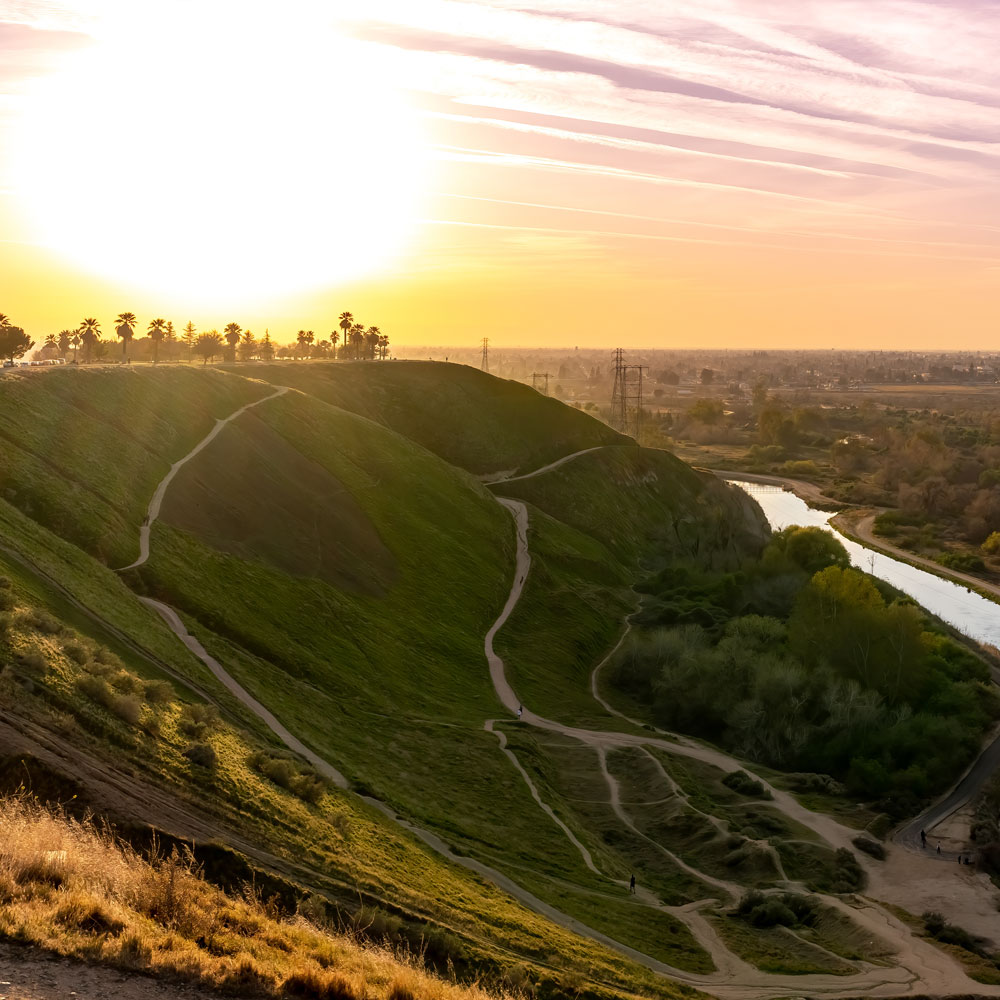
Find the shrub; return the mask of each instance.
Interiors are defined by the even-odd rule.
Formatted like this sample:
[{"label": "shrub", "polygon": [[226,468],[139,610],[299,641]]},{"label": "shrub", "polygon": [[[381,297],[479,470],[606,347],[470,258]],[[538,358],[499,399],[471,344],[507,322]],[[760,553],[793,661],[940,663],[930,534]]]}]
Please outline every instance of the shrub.
[{"label": "shrub", "polygon": [[140,700],[134,694],[112,696],[110,707],[111,712],[130,725],[137,725],[141,716],[142,706]]},{"label": "shrub", "polygon": [[48,662],[43,653],[39,650],[35,649],[19,653],[17,657],[18,663],[29,670],[36,673],[43,673],[48,667]]},{"label": "shrub", "polygon": [[12,611],[16,604],[16,601],[12,592],[8,590],[0,590],[0,611]]},{"label": "shrub", "polygon": [[80,894],[73,894],[56,910],[55,920],[68,927],[77,929],[83,932],[98,935],[118,935],[124,928],[124,923],[113,916],[94,898]]},{"label": "shrub", "polygon": [[142,681],[134,674],[126,670],[119,670],[109,677],[110,684],[118,691],[124,694],[131,695],[138,695],[143,692],[144,685]]},{"label": "shrub", "polygon": [[735,915],[756,927],[765,928],[777,926],[793,927],[798,926],[810,926],[815,923],[818,913],[818,903],[811,897],[788,893],[766,896],[758,890],[752,890],[744,895],[737,906]]},{"label": "shrub", "polygon": [[9,577],[5,576],[0,576],[0,590],[9,590],[12,586],[12,582]]},{"label": "shrub", "polygon": [[980,547],[983,552],[990,555],[994,555],[1000,553],[1000,531],[993,531],[985,540]]},{"label": "shrub", "polygon": [[219,715],[218,710],[215,706],[202,703],[193,703],[184,706],[179,725],[182,733],[190,738],[198,740],[202,738],[209,729],[216,727],[219,723]]},{"label": "shrub", "polygon": [[852,839],[853,846],[872,857],[878,860],[885,860],[887,853],[884,845],[870,838],[863,836],[858,836]]},{"label": "shrub", "polygon": [[983,940],[960,927],[947,923],[942,914],[935,911],[927,911],[922,916],[926,933],[942,943],[952,944],[981,957],[989,957],[985,949]]},{"label": "shrub", "polygon": [[128,969],[144,969],[148,967],[151,961],[152,953],[151,947],[145,943],[141,937],[136,934],[130,934],[121,939],[118,956],[118,964]]},{"label": "shrub", "polygon": [[87,663],[90,659],[90,653],[80,642],[71,641],[63,644],[62,650],[65,656],[73,662],[81,666]]},{"label": "shrub", "polygon": [[9,612],[0,611],[0,637],[5,637],[8,633],[13,623],[13,617]]},{"label": "shrub", "polygon": [[964,571],[985,571],[985,565],[981,557],[972,553],[950,551],[937,556],[935,561],[944,567]]},{"label": "shrub", "polygon": [[334,973],[326,973],[317,969],[304,969],[294,973],[283,982],[282,989],[286,995],[307,1000],[359,1000],[359,995],[352,985],[341,975]]},{"label": "shrub", "polygon": [[143,695],[146,701],[152,704],[159,704],[168,703],[174,700],[175,694],[173,687],[167,680],[152,680],[144,682],[143,687]]},{"label": "shrub", "polygon": [[31,608],[26,610],[22,614],[21,619],[24,625],[44,634],[51,635],[57,634],[63,630],[63,625],[46,612],[38,609]]},{"label": "shrub", "polygon": [[853,853],[845,848],[838,848],[835,853],[835,871],[830,890],[835,893],[848,893],[862,890],[865,886],[867,880],[864,872]]},{"label": "shrub", "polygon": [[217,762],[217,755],[213,747],[209,744],[201,742],[191,744],[185,751],[183,755],[195,765],[207,769],[213,769]]},{"label": "shrub", "polygon": [[734,791],[745,796],[770,799],[772,795],[759,780],[752,779],[745,771],[735,771],[726,775],[722,780],[722,784]]},{"label": "shrub", "polygon": [[76,684],[78,690],[91,700],[105,707],[109,707],[113,696],[112,690],[106,681],[101,677],[88,674],[77,679]]}]

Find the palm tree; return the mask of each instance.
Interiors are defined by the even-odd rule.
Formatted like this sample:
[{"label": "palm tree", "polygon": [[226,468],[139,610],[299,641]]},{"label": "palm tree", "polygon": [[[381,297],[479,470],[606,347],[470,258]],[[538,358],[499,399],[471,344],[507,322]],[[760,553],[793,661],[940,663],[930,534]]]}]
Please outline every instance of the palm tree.
[{"label": "palm tree", "polygon": [[236,345],[239,343],[242,331],[240,325],[234,322],[230,322],[225,328],[225,339],[229,347],[230,360],[235,360]]},{"label": "palm tree", "polygon": [[297,356],[305,355],[307,358],[311,353],[311,345],[314,343],[315,335],[313,331],[306,331],[300,329],[297,334]]},{"label": "palm tree", "polygon": [[351,312],[346,311],[340,314],[339,321],[339,326],[343,333],[343,342],[346,349],[348,342],[348,336],[354,321],[353,316]]},{"label": "palm tree", "polygon": [[361,355],[361,350],[364,339],[364,328],[362,324],[358,323],[354,323],[350,328],[350,341],[354,358],[359,359]]},{"label": "palm tree", "polygon": [[164,339],[166,328],[166,321],[161,318],[156,318],[150,322],[148,329],[148,333],[153,345],[153,364],[158,363],[158,358],[160,343]]},{"label": "palm tree", "polygon": [[73,348],[74,357],[73,358],[73,363],[77,364],[77,353],[81,340],[79,330],[71,334],[70,343]]},{"label": "palm tree", "polygon": [[122,312],[116,319],[116,335],[121,338],[123,347],[123,358],[127,357],[128,346],[134,335],[134,328],[137,322],[135,314],[128,312]]},{"label": "palm tree", "polygon": [[100,337],[100,322],[95,318],[85,318],[81,323],[79,330],[80,337],[84,347],[84,361],[89,360]]},{"label": "palm tree", "polygon": [[385,360],[388,352],[389,342],[389,337],[385,334],[381,334],[379,338],[379,347],[381,360]]},{"label": "palm tree", "polygon": [[332,355],[335,360],[337,356],[337,348],[340,337],[339,331],[335,330],[330,333],[330,341],[332,348]]},{"label": "palm tree", "polygon": [[381,333],[377,326],[370,327],[365,335],[365,353],[367,358],[374,359],[376,354],[376,348],[380,339]]}]

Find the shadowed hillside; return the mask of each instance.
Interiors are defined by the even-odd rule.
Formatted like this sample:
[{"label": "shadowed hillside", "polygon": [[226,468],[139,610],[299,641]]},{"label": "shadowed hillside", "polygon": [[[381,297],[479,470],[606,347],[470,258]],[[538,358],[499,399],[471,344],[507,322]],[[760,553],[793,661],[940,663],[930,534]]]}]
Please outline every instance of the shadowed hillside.
[{"label": "shadowed hillside", "polygon": [[326,401],[385,424],[452,463],[478,475],[529,471],[576,451],[600,445],[620,443],[630,440],[596,419],[520,383],[498,378],[465,365],[436,362],[403,361],[384,364],[255,365],[253,376],[300,389]]}]

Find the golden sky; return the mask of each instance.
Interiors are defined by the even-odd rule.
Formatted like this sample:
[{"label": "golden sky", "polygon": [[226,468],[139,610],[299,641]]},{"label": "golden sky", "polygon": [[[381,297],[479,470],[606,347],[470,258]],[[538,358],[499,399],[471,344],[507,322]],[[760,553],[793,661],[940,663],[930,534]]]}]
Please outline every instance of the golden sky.
[{"label": "golden sky", "polygon": [[0,310],[39,340],[93,314],[108,329],[122,310],[206,328],[234,321],[285,341],[302,327],[326,335],[344,309],[388,332],[394,344],[468,344],[487,334],[496,345],[996,348],[1000,316],[1000,69],[1000,6],[990,0],[566,0],[382,0],[281,3],[0,0]]}]

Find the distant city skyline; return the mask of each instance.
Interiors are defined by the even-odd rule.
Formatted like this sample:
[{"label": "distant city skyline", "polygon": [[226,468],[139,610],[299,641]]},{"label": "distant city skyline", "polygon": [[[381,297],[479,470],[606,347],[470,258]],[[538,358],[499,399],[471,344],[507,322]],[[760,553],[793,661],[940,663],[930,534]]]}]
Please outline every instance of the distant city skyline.
[{"label": "distant city skyline", "polygon": [[1000,116],[1000,7],[975,0],[802,0],[794,4],[772,0],[557,0],[526,7],[517,0],[370,0],[350,18],[317,1],[283,4],[280,22],[262,5],[213,0],[153,6],[110,0],[0,0],[0,310],[37,339],[98,315],[106,331],[122,309],[137,313],[142,331],[153,316],[220,330],[231,321],[289,340],[300,327],[328,336],[343,309],[380,326],[401,354],[427,343],[469,345],[488,335],[493,350],[629,345],[637,348],[991,350],[1000,332]]}]

